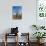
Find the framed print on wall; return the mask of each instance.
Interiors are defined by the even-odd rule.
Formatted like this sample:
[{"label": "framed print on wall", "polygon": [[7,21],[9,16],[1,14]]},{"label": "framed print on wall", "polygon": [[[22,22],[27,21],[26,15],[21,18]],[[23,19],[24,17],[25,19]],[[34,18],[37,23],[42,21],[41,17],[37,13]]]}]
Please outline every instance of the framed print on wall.
[{"label": "framed print on wall", "polygon": [[12,18],[15,19],[22,19],[22,6],[12,6]]},{"label": "framed print on wall", "polygon": [[43,18],[46,17],[46,0],[37,0],[37,14],[40,18],[43,17]]}]

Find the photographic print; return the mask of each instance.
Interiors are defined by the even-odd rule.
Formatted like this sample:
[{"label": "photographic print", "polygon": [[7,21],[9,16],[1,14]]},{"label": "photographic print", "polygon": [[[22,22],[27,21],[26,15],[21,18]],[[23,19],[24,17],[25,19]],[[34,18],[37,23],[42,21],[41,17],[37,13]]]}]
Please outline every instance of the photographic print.
[{"label": "photographic print", "polygon": [[22,19],[22,6],[13,6],[12,9],[12,18],[15,19]]}]

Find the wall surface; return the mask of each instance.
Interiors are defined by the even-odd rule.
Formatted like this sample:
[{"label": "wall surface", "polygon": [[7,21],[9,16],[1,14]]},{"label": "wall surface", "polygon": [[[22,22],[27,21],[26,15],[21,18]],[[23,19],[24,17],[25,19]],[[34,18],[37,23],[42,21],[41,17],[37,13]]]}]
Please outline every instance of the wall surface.
[{"label": "wall surface", "polygon": [[[19,32],[26,32],[24,33],[29,32],[30,34],[30,36],[32,36],[32,32],[33,32],[30,26],[33,24],[36,24],[36,0],[1,0],[0,3],[0,34],[2,34],[9,31],[8,29],[12,27],[17,27],[15,26],[19,27]],[[12,17],[12,6],[22,6],[22,19],[20,20],[13,20]]]}]

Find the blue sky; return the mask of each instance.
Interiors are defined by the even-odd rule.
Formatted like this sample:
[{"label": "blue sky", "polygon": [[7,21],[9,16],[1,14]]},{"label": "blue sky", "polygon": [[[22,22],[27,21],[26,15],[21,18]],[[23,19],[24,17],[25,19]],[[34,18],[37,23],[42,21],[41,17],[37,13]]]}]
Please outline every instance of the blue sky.
[{"label": "blue sky", "polygon": [[20,6],[13,6],[12,11],[13,9],[13,13],[16,13],[19,12],[17,13],[22,12],[22,7]]}]

